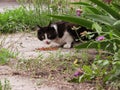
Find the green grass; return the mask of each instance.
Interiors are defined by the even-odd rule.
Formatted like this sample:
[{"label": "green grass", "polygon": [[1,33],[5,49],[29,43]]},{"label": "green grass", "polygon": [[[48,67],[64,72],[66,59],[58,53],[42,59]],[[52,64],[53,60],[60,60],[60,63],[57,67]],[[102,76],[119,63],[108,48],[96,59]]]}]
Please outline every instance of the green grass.
[{"label": "green grass", "polygon": [[35,26],[39,24],[40,25],[45,25],[49,23],[50,19],[45,16],[47,14],[44,12],[41,14],[34,14],[36,13],[32,10],[28,10],[22,7],[20,7],[13,10],[7,10],[3,13],[0,13],[0,22],[1,20],[0,25],[0,32],[3,33],[12,33],[20,31],[25,31],[30,30],[35,27]]},{"label": "green grass", "polygon": [[15,53],[11,52],[7,49],[3,48],[1,48],[0,51],[0,65],[2,65],[7,64],[10,60],[11,58],[15,58],[16,57]]},{"label": "green grass", "polygon": [[[48,25],[50,21],[57,21],[57,19],[52,18],[47,16],[47,15],[54,14],[66,14],[68,13],[72,15],[75,15],[75,8],[73,7],[68,7],[70,4],[65,0],[55,0],[53,4],[52,2],[51,5],[49,0],[48,1],[42,0],[43,1],[39,0],[32,0],[32,6],[29,2],[28,4],[30,5],[22,4],[28,0],[19,0],[21,1],[17,0],[21,3],[21,6],[18,8],[13,9],[15,10],[10,10],[6,9],[5,11],[6,12],[0,13],[0,33],[12,33],[22,31],[26,31],[31,30],[38,25],[43,26],[44,26]],[[59,7],[58,8],[59,2],[61,2],[61,6]],[[67,9],[64,9],[65,8]]]},{"label": "green grass", "polygon": [[3,84],[0,80],[0,90],[12,90],[9,80],[5,79]]}]

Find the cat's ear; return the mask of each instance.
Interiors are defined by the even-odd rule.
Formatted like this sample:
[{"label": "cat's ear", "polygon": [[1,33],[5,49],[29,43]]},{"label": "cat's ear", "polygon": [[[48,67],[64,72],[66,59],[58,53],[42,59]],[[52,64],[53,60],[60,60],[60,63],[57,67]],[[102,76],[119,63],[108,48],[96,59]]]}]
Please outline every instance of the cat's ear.
[{"label": "cat's ear", "polygon": [[48,25],[49,26],[51,26],[52,22],[51,20]]},{"label": "cat's ear", "polygon": [[36,27],[36,31],[41,30],[41,26],[37,25]]}]

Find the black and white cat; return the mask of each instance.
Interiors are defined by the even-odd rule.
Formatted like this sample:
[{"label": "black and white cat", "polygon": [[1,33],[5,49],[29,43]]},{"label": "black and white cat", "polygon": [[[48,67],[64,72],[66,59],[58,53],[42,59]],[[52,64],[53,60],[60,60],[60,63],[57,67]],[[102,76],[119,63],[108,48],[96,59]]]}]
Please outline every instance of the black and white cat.
[{"label": "black and white cat", "polygon": [[[37,32],[37,36],[39,40],[51,47],[56,47],[63,46],[63,48],[71,48],[73,43],[80,40],[88,40],[88,38],[83,34],[86,34],[86,32],[89,33],[87,32],[92,32],[94,31],[84,28],[86,27],[81,27],[78,25],[72,23],[60,21],[60,22],[53,23],[48,25],[49,26],[43,27],[38,26]],[[97,34],[94,34],[92,37],[93,40],[95,38]]]}]

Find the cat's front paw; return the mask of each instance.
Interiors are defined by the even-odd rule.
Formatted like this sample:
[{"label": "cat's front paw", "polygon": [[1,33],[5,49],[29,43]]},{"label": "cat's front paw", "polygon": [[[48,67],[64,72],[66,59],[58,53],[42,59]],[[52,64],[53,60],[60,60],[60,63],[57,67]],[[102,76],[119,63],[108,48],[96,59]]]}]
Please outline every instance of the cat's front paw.
[{"label": "cat's front paw", "polygon": [[61,45],[57,43],[52,43],[51,42],[50,47],[59,47]]},{"label": "cat's front paw", "polygon": [[62,47],[64,48],[68,48],[67,49],[71,48],[71,44],[66,44]]}]

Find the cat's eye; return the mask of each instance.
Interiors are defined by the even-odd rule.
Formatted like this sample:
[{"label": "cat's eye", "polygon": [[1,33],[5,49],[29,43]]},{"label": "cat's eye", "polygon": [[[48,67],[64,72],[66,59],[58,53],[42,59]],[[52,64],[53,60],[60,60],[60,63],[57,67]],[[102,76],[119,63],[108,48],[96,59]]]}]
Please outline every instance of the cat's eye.
[{"label": "cat's eye", "polygon": [[51,38],[51,35],[48,35],[48,38]]},{"label": "cat's eye", "polygon": [[43,39],[46,37],[42,36],[40,37]]}]

